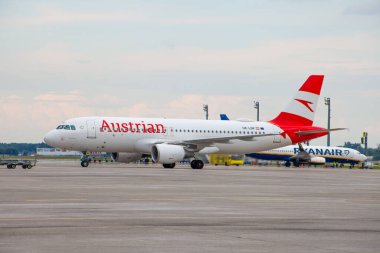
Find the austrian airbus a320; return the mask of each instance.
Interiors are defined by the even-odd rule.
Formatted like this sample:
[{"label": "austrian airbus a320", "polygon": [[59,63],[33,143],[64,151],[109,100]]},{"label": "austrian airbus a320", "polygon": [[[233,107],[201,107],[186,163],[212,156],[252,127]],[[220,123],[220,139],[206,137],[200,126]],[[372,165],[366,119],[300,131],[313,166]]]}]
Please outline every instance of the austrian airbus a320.
[{"label": "austrian airbus a320", "polygon": [[[204,165],[203,161],[194,158],[198,154],[210,154],[214,153],[229,154],[245,154],[268,150],[306,141],[326,135],[328,130],[321,127],[313,126],[313,120],[324,77],[320,75],[311,75],[301,87],[285,109],[275,118],[267,122],[256,122],[180,119],[150,118],[106,117],[84,117],[69,119],[60,124],[57,128],[47,133],[44,139],[47,144],[64,149],[81,151],[85,154],[89,152],[111,152],[115,161],[127,163],[139,160],[143,156],[150,155],[154,162],[162,164],[166,168],[173,168],[175,163],[188,158],[192,159],[191,164],[192,169],[202,169]],[[81,163],[83,167],[89,166],[85,155]]]}]

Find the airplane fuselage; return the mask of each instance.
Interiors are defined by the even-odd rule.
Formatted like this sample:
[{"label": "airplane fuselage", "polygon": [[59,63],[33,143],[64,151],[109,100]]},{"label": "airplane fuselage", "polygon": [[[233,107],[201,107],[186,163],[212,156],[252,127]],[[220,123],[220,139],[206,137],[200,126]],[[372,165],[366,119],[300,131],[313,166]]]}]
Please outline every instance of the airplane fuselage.
[{"label": "airplane fuselage", "polygon": [[[325,158],[326,162],[330,162],[347,163],[355,164],[366,161],[367,157],[356,150],[350,148],[338,147],[316,146],[304,146],[304,150],[312,156],[316,156]],[[248,157],[264,160],[272,160],[289,161],[292,156],[296,155],[299,151],[298,145],[291,145],[288,146],[271,150],[247,154]]]},{"label": "airplane fuselage", "polygon": [[[57,147],[85,152],[90,151],[111,152],[116,161],[127,162],[135,161],[145,154],[151,155],[153,161],[162,164],[166,168],[173,168],[176,163],[186,158],[195,159],[190,162],[193,169],[202,169],[204,162],[195,158],[197,154],[229,153],[238,154],[244,154],[277,148],[313,139],[326,135],[329,130],[313,125],[313,120],[323,81],[323,75],[311,75],[298,90],[296,95],[278,116],[267,122],[233,121],[182,119],[111,117],[84,117],[67,120],[46,135],[44,139],[47,144]],[[88,166],[88,160],[82,159],[82,167]]]},{"label": "airplane fuselage", "polygon": [[135,118],[113,117],[85,117],[66,120],[59,126],[74,126],[75,130],[68,129],[63,128],[50,131],[45,138],[49,139],[49,143],[54,146],[66,149],[82,151],[123,152],[136,152],[149,154],[151,151],[151,147],[150,143],[173,141],[182,141],[187,140],[217,138],[251,135],[259,135],[276,134],[272,136],[264,136],[245,140],[235,139],[224,142],[211,144],[214,148],[212,153],[240,153],[242,154],[281,147],[292,143],[290,139],[279,135],[283,130],[275,125],[265,122],[251,122],[208,120],[172,119],[156,118]]}]

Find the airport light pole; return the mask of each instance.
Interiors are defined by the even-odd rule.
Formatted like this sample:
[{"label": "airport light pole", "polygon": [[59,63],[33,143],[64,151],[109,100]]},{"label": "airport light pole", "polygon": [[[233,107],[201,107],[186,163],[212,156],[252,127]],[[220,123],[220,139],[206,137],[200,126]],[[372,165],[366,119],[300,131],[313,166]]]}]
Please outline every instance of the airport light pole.
[{"label": "airport light pole", "polygon": [[254,101],[254,107],[257,111],[257,121],[259,121],[259,117],[260,103],[258,101]]},{"label": "airport light pole", "polygon": [[368,155],[368,151],[367,153],[368,147],[368,132],[363,132],[363,137],[361,139],[361,143],[364,144],[365,154],[366,155]]},{"label": "airport light pole", "polygon": [[[328,116],[327,129],[330,130],[330,126],[331,114],[331,101],[330,97],[325,97],[324,100],[325,101],[325,105],[327,105],[328,109]],[[327,136],[327,146],[330,146],[330,131],[328,131]]]},{"label": "airport light pole", "polygon": [[208,105],[206,104],[203,105],[203,109],[205,112],[206,120],[208,120],[209,116],[208,109]]}]

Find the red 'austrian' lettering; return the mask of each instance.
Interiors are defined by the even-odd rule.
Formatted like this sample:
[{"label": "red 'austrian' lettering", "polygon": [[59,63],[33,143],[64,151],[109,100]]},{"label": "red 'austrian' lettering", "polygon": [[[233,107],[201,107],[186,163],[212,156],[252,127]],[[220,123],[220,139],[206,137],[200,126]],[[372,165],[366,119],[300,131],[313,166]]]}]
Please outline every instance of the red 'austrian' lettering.
[{"label": "red 'austrian' lettering", "polygon": [[121,132],[125,133],[129,132],[134,133],[164,133],[165,129],[163,124],[156,124],[146,123],[142,121],[138,123],[130,122],[110,122],[110,123],[105,120],[103,120],[101,125],[100,132]]}]

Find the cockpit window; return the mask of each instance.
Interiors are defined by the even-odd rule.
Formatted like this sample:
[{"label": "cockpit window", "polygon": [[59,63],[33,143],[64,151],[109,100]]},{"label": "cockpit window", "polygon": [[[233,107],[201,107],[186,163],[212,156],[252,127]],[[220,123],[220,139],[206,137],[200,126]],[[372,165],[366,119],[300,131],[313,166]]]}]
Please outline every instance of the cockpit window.
[{"label": "cockpit window", "polygon": [[55,129],[59,129],[72,130],[76,130],[76,127],[73,125],[60,125]]}]

